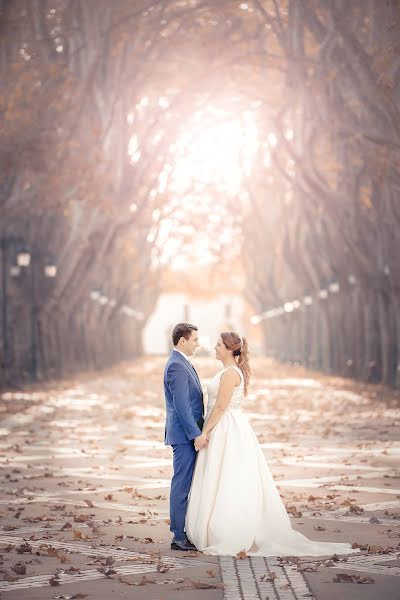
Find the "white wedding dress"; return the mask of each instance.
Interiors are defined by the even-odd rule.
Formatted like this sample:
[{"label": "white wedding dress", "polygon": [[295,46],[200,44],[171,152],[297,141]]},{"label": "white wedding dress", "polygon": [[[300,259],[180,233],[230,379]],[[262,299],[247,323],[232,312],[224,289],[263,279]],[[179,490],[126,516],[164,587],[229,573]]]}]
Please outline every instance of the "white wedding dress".
[{"label": "white wedding dress", "polygon": [[[204,554],[236,556],[241,550],[252,556],[320,556],[358,552],[359,548],[354,549],[347,543],[313,541],[292,528],[291,522],[272,476],[260,445],[246,415],[241,408],[244,386],[242,373],[239,367],[233,366],[240,374],[241,384],[235,388],[229,405],[219,422],[210,433],[208,447],[198,452],[188,503],[185,528],[188,539]],[[221,375],[227,369],[221,369],[208,384],[208,401],[205,422],[208,418],[216,401]]]}]

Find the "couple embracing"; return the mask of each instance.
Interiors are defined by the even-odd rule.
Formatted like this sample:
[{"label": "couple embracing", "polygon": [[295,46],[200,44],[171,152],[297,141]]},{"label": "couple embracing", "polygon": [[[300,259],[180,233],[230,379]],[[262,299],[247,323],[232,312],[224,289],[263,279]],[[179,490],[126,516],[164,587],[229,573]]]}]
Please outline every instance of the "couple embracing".
[{"label": "couple embracing", "polygon": [[234,332],[221,332],[215,346],[215,357],[224,365],[207,384],[208,399],[205,417],[202,386],[197,372],[189,360],[199,345],[197,326],[187,323],[179,323],[173,328],[172,337],[174,348],[167,362],[164,373],[164,387],[166,406],[165,444],[173,446],[173,474],[170,493],[170,529],[173,534],[171,548],[182,551],[199,550],[206,554],[235,556],[242,551],[249,555],[274,556],[315,556],[359,552],[347,543],[313,541],[292,528],[290,520],[256,436],[242,407],[242,402],[247,394],[250,372],[247,341]]}]

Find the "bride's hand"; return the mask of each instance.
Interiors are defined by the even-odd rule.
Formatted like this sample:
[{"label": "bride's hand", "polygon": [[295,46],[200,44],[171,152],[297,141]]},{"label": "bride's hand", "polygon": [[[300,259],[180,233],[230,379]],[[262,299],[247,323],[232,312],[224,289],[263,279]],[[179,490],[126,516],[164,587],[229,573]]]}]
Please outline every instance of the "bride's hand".
[{"label": "bride's hand", "polygon": [[196,440],[195,443],[195,450],[198,452],[204,448],[206,448],[208,447],[209,439],[209,433],[205,434],[203,432],[202,436],[205,442],[205,443],[201,445],[197,445]]},{"label": "bride's hand", "polygon": [[207,446],[208,442],[208,441],[205,435],[202,433],[201,435],[195,438],[194,442],[195,450],[198,451]]}]

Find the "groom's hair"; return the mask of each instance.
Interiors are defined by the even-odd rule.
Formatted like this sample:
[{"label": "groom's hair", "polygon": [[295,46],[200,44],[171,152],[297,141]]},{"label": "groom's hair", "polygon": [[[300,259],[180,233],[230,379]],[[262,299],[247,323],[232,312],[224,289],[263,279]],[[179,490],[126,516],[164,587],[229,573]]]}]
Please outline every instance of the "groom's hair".
[{"label": "groom's hair", "polygon": [[180,338],[183,337],[188,340],[190,337],[193,331],[197,331],[198,327],[192,324],[188,323],[178,323],[174,328],[172,332],[172,339],[174,347],[178,344]]}]

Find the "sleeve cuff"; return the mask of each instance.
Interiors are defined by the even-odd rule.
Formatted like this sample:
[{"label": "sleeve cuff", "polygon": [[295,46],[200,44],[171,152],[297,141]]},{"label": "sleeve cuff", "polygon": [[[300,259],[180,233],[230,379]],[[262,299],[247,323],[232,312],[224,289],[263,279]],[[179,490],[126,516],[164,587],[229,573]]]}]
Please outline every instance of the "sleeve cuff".
[{"label": "sleeve cuff", "polygon": [[202,434],[202,432],[199,427],[197,432],[190,434],[186,432],[185,432],[187,436],[190,441],[194,440],[194,439]]}]

